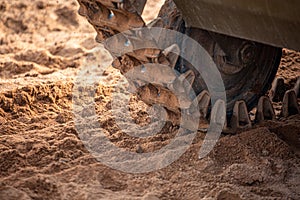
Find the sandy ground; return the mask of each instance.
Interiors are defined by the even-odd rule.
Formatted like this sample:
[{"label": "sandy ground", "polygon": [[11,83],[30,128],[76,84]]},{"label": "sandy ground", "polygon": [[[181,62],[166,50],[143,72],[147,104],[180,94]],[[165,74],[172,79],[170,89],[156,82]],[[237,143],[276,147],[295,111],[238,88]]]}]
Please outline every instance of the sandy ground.
[{"label": "sandy ground", "polygon": [[[17,1],[0,0],[0,196],[0,200],[27,199],[89,199],[142,199],[146,200],[169,199],[300,199],[300,116],[293,116],[287,119],[280,118],[234,135],[223,135],[211,153],[204,159],[198,161],[197,156],[205,134],[198,132],[191,146],[181,158],[163,169],[143,174],[131,174],[112,169],[98,162],[85,147],[79,137],[74,125],[74,116],[72,110],[72,95],[75,78],[86,57],[93,55],[93,49],[99,45],[94,41],[95,33],[93,29],[85,20],[77,15],[77,2],[70,0],[35,0]],[[111,111],[111,95],[114,85],[121,75],[110,67],[104,71],[102,81],[97,87],[95,101],[100,123],[111,141],[117,146],[133,151],[151,152],[167,144],[176,134],[176,128],[168,124],[156,135],[145,139],[131,138],[117,126]],[[300,73],[300,53],[284,49],[284,54],[278,75],[285,78],[287,86],[291,87]],[[148,122],[145,105],[133,97],[130,104],[132,115],[138,125]],[[150,18],[151,10],[156,5],[152,2],[145,16]]]}]

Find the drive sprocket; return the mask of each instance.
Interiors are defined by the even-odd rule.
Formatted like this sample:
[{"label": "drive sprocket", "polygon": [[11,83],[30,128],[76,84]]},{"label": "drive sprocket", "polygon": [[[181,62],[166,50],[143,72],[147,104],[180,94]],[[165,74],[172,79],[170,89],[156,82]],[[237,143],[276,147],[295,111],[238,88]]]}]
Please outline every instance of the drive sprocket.
[{"label": "drive sprocket", "polygon": [[[181,14],[172,0],[166,0],[160,11],[158,18],[146,25],[142,18],[141,14],[146,1],[132,0],[78,0],[80,5],[79,14],[85,16],[98,33],[95,41],[101,42],[114,35],[134,28],[145,27],[157,27],[175,30],[187,35],[197,41],[210,54],[217,66],[223,79],[226,91],[227,99],[227,116],[232,116],[236,102],[243,100],[249,110],[256,106],[260,97],[268,91],[275,76],[281,57],[281,49],[252,41],[245,40],[186,26]],[[203,79],[195,68],[190,63],[183,59],[168,53],[168,49],[162,50],[153,48],[134,51],[120,57],[116,56],[113,66],[125,74],[136,66],[142,66],[146,63],[154,63],[168,65],[172,69],[179,73],[181,77],[189,80],[198,99],[207,102],[207,88]],[[156,85],[149,82],[149,83],[138,89],[138,96],[146,103],[150,105],[158,103],[165,107],[169,114],[169,118],[174,124],[178,124],[179,115],[182,108],[176,101],[176,97],[173,98],[171,91],[166,87]],[[173,51],[185,51],[192,54],[194,50],[183,44],[170,46]],[[128,34],[130,35],[126,35],[130,43],[130,38],[140,39],[142,41],[142,37]],[[148,70],[147,76],[152,77],[158,76],[157,73]],[[135,80],[128,80],[132,85],[138,86]],[[192,99],[184,105],[190,106],[195,99]],[[172,77],[172,74],[161,74],[162,77]],[[209,112],[209,108],[203,110],[204,116]]]}]

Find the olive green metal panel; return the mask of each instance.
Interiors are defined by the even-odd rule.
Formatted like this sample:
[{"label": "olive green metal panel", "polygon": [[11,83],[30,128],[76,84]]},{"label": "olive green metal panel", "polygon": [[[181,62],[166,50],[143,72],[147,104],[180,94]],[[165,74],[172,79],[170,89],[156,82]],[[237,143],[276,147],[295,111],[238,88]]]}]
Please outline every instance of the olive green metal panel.
[{"label": "olive green metal panel", "polygon": [[196,27],[228,35],[264,43],[279,47],[283,47],[300,50],[300,0],[174,0],[177,6],[183,14],[188,26]]}]

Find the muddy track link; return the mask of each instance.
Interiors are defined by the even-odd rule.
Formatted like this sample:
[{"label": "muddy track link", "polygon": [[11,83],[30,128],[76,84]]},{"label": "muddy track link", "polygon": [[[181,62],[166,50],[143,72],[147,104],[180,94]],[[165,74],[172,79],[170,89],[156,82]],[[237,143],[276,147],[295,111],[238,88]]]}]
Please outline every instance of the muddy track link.
[{"label": "muddy track link", "polygon": [[[257,106],[256,122],[260,123],[265,120],[276,118],[270,99],[263,96],[271,87],[271,83],[275,76],[281,57],[281,49],[262,44],[210,32],[204,30],[186,27],[181,14],[172,0],[167,0],[161,9],[158,18],[146,25],[141,16],[146,0],[78,0],[80,5],[79,14],[87,18],[97,32],[96,41],[101,43],[115,34],[122,33],[125,37],[123,43],[138,42],[145,42],[142,35],[136,35],[127,30],[143,27],[157,27],[175,30],[185,34],[199,42],[211,56],[216,64],[222,76],[225,85],[227,96],[227,125],[223,131],[232,132],[245,128],[250,128],[252,123],[247,112]],[[211,109],[210,102],[210,97],[205,84],[199,73],[186,61],[171,53],[183,51],[191,54],[194,50],[183,45],[174,44],[162,51],[156,48],[157,44],[153,43],[149,44],[154,48],[137,50],[121,56],[115,55],[113,66],[125,74],[131,85],[137,89],[137,93],[141,100],[150,105],[159,104],[166,108],[169,120],[175,125],[180,124],[181,113],[187,113],[192,122],[195,117],[201,117],[199,128],[206,128],[205,122]],[[182,80],[188,80],[196,94],[196,98],[179,100],[169,87],[183,87],[183,93],[189,94]],[[297,98],[295,103],[293,91],[289,91],[285,98],[283,116],[299,113]],[[152,83],[156,76],[162,76],[165,81],[158,84]],[[156,68],[145,67],[147,63],[157,64]],[[193,116],[195,109],[199,109],[201,116]],[[186,124],[187,129],[196,125],[191,122]],[[159,67],[163,65],[170,68]],[[179,76],[174,71],[179,72]],[[198,104],[198,108],[194,107]]]}]

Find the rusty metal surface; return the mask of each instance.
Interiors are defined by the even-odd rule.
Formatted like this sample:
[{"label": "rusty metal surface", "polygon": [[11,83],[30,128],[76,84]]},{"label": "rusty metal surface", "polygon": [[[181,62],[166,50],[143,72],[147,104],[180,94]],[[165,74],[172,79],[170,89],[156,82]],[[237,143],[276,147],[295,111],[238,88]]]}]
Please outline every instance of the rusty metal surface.
[{"label": "rusty metal surface", "polygon": [[200,28],[210,31],[241,38],[255,41],[279,47],[284,47],[296,50],[300,50],[300,0],[234,0],[174,0],[179,10],[183,13],[183,17],[188,26]]}]

